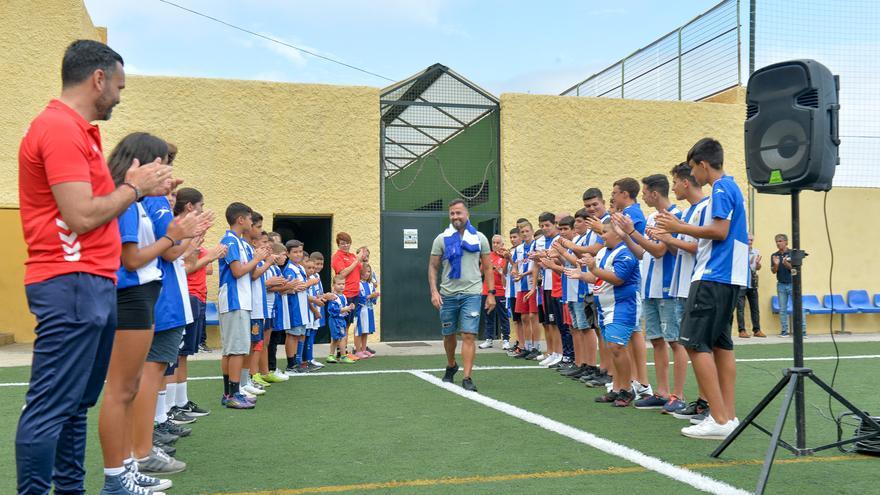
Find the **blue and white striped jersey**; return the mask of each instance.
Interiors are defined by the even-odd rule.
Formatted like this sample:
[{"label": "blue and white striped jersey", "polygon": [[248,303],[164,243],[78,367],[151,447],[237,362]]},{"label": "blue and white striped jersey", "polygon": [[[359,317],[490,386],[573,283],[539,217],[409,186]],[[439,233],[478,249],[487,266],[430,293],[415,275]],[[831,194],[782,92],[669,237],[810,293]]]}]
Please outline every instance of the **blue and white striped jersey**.
[{"label": "blue and white striped jersey", "polygon": [[[156,243],[156,237],[151,220],[141,202],[134,202],[118,217],[118,225],[122,243],[136,243],[140,249]],[[162,279],[162,272],[157,257],[135,271],[129,271],[122,265],[117,271],[118,282],[117,289],[122,289],[145,284]]]}]

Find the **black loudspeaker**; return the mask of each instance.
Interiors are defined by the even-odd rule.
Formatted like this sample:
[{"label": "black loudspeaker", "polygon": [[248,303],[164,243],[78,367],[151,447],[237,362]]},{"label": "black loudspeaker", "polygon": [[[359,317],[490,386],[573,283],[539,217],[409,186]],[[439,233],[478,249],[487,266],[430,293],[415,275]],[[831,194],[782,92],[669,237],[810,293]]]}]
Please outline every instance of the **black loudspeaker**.
[{"label": "black loudspeaker", "polygon": [[823,65],[813,60],[804,59],[778,63],[756,70],[749,79],[747,90],[747,117],[745,123],[745,140],[746,168],[749,182],[759,193],[788,194],[797,190],[827,191],[831,189],[834,172],[839,161],[838,148],[840,142],[838,136],[838,79]]}]

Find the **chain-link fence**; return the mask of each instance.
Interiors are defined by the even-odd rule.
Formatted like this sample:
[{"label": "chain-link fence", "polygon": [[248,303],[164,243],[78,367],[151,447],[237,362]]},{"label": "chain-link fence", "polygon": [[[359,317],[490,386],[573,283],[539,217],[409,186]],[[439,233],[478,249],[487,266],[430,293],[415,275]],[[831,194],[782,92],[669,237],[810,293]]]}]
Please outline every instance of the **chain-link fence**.
[{"label": "chain-link fence", "polygon": [[698,100],[732,87],[741,83],[740,33],[740,5],[738,0],[725,0],[704,13],[647,46],[626,57],[617,63],[564,91],[563,96],[579,96],[661,100]]}]

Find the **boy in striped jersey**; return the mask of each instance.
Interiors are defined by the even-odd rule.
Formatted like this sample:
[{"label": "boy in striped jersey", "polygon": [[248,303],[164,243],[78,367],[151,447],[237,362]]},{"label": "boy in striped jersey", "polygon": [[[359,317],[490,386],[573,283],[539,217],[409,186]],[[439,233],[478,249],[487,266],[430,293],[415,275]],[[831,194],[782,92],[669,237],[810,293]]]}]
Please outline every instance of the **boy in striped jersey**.
[{"label": "boy in striped jersey", "polygon": [[309,280],[305,268],[302,264],[304,256],[302,242],[294,239],[285,243],[288,250],[288,262],[283,272],[286,278],[294,282],[291,286],[291,291],[288,295],[288,304],[290,320],[290,327],[286,329],[287,337],[286,343],[287,367],[285,371],[288,375],[303,372],[301,358],[297,351],[299,343],[304,339],[310,316],[310,311],[308,299],[308,289],[315,284],[315,280]]},{"label": "boy in striped jersey", "polygon": [[537,318],[537,297],[536,293],[537,275],[537,267],[529,258],[535,248],[535,241],[533,237],[533,227],[527,219],[520,219],[517,224],[520,233],[521,243],[516,249],[513,257],[514,281],[517,285],[516,304],[516,311],[521,315],[524,339],[521,343],[522,351],[514,357],[521,359],[538,356],[541,352],[537,350],[537,341],[539,332]]},{"label": "boy in striped jersey", "polygon": [[[598,369],[596,365],[596,354],[597,344],[596,335],[593,329],[594,322],[591,290],[588,287],[587,282],[581,279],[576,272],[586,270],[577,263],[577,258],[586,252],[585,248],[590,240],[590,233],[587,222],[589,218],[587,210],[582,208],[576,212],[572,221],[573,233],[572,238],[563,240],[555,247],[565,261],[565,266],[563,286],[565,290],[565,300],[572,318],[572,335],[574,343],[575,365],[572,369],[562,371],[562,375],[576,379],[589,373],[594,374]],[[585,301],[586,297],[590,297],[589,314]],[[561,221],[560,228],[564,225]]]},{"label": "boy in striped jersey", "polygon": [[513,353],[512,356],[519,352],[518,347],[525,343],[520,313],[515,310],[516,302],[516,295],[518,291],[518,284],[516,284],[513,277],[514,253],[521,242],[518,228],[514,227],[509,232],[509,237],[511,244],[510,250],[504,249],[503,255],[507,261],[507,277],[505,289],[505,293],[507,298],[507,308],[514,326],[517,340],[512,347],[509,341],[503,343],[502,349]]},{"label": "boy in striped jersey", "polygon": [[287,251],[284,245],[279,242],[271,245],[275,260],[275,266],[272,270],[282,279],[278,285],[272,287],[271,292],[274,292],[275,302],[273,314],[273,327],[267,359],[269,368],[272,374],[284,381],[289,378],[277,364],[277,352],[278,346],[285,346],[286,336],[286,330],[290,328],[290,316],[288,299],[291,288],[292,281],[283,271],[288,262]]},{"label": "boy in striped jersey", "polygon": [[[259,378],[266,382],[273,383],[287,381],[289,377],[285,374],[276,369],[276,357],[279,335],[281,339],[279,343],[283,344],[284,334],[275,330],[275,317],[281,295],[286,281],[282,275],[280,267],[286,260],[283,245],[271,242],[270,237],[266,232],[261,232],[261,239],[263,244],[271,249],[272,253],[265,261],[269,266],[263,276],[267,293],[267,316],[265,320],[263,336],[263,349],[260,355],[259,372]],[[283,301],[286,305],[286,296]]]},{"label": "boy in striped jersey", "polygon": [[[264,275],[272,264],[266,260],[261,260],[251,273],[252,295],[252,303],[250,339],[251,341],[250,354],[245,361],[246,368],[242,368],[241,381],[245,392],[254,395],[262,395],[271,384],[263,379],[257,372],[253,377],[250,371],[259,371],[265,326],[265,319],[268,314],[268,300]],[[269,249],[262,241],[262,232],[263,216],[257,212],[252,212],[252,227],[244,233],[246,241],[245,248],[248,257],[253,259],[256,249]]]},{"label": "boy in striped jersey", "polygon": [[552,247],[559,237],[556,221],[556,215],[550,212],[543,212],[539,217],[539,223],[543,236],[536,239],[536,251],[533,258],[538,266],[541,274],[541,284],[539,288],[541,298],[539,304],[538,318],[543,327],[547,350],[546,356],[539,363],[544,366],[552,365],[562,361],[563,351],[559,326],[562,319],[562,314],[558,298],[553,296],[554,289],[558,286],[559,276],[549,266],[544,256]]},{"label": "boy in striped jersey", "polygon": [[311,253],[309,258],[312,265],[310,279],[314,279],[318,281],[312,288],[312,297],[317,310],[312,327],[308,332],[304,353],[305,363],[313,370],[322,368],[324,365],[314,358],[314,344],[317,333],[320,328],[326,324],[326,302],[333,296],[329,293],[325,293],[321,279],[320,274],[324,266],[324,257],[322,253],[315,251]]},{"label": "boy in striped jersey", "polygon": [[[347,337],[347,315],[355,309],[355,305],[349,301],[344,295],[346,276],[338,275],[334,278],[333,291],[335,298],[329,299],[327,305],[327,315],[331,341],[330,344],[330,350],[327,362],[334,363],[338,362],[336,357],[336,351],[344,348]],[[341,359],[347,359],[344,355]]]}]

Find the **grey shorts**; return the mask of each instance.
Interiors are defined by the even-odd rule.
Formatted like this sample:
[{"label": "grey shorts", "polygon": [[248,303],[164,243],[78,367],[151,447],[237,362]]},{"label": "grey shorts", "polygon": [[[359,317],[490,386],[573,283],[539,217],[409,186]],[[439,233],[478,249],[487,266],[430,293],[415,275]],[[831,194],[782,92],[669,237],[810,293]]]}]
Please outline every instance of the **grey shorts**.
[{"label": "grey shorts", "polygon": [[306,332],[306,328],[303,324],[299,326],[295,326],[289,329],[286,329],[286,333],[293,336],[304,336]]},{"label": "grey shorts", "polygon": [[165,363],[169,365],[173,365],[177,362],[180,346],[182,342],[184,327],[178,327],[154,333],[152,343],[146,359],[147,362]]},{"label": "grey shorts", "polygon": [[219,314],[219,325],[221,340],[222,356],[235,355],[248,355],[250,352],[251,342],[250,338],[251,328],[250,310],[236,310]]}]

